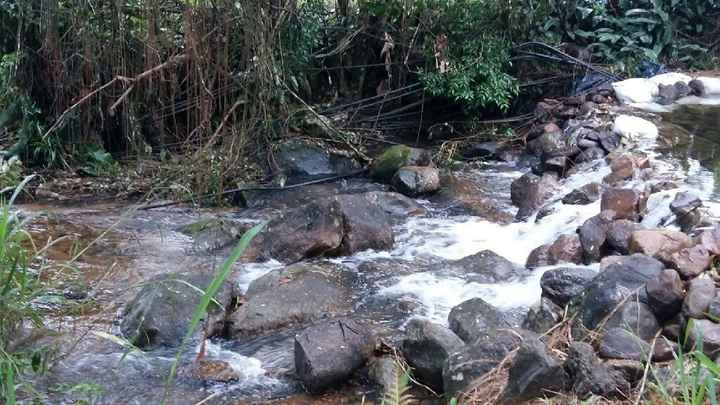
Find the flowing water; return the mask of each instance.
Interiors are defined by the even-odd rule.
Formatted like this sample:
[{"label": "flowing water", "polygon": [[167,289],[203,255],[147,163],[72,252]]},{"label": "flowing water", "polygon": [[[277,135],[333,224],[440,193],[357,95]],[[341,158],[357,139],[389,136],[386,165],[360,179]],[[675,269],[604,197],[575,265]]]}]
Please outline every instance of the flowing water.
[{"label": "flowing water", "polygon": [[[86,333],[92,329],[118,335],[118,310],[134,295],[133,285],[158,274],[200,267],[216,267],[224,258],[223,254],[200,254],[194,251],[192,240],[177,231],[178,227],[201,218],[239,215],[229,212],[169,209],[129,213],[127,208],[109,205],[75,208],[21,207],[27,214],[37,216],[32,231],[36,237],[67,235],[68,242],[50,251],[50,260],[63,261],[73,244],[96,237],[105,229],[113,228],[77,261],[76,283],[95,285],[90,294],[98,305],[79,316],[53,318],[51,324],[63,331],[62,346],[69,354],[49,377],[37,383],[46,390],[48,403],[68,403],[80,393],[67,394],[67,387],[82,383],[103,388],[99,403],[156,404],[163,395],[163,382],[175,352],[168,350],[158,350],[124,356],[122,348],[109,340]],[[562,190],[557,193],[556,211],[538,221],[533,217],[524,222],[499,224],[471,216],[453,216],[426,201],[420,202],[428,208],[429,215],[412,218],[396,227],[396,248],[387,252],[366,252],[329,261],[343,264],[357,272],[363,283],[356,316],[368,318],[392,330],[400,330],[410,317],[423,317],[444,324],[452,307],[470,298],[479,297],[519,317],[540,298],[539,278],[548,268],[535,269],[528,277],[505,283],[484,284],[473,281],[472,274],[450,274],[433,265],[447,259],[458,259],[489,249],[522,266],[533,248],[554,241],[560,234],[573,233],[585,220],[600,212],[599,202],[584,206],[562,204],[558,199],[583,184],[600,181],[610,170],[604,162],[594,162],[562,181]],[[683,106],[665,114],[660,138],[636,138],[637,148],[651,156],[655,170],[650,181],[673,180],[680,188],[652,194],[644,224],[653,227],[665,222],[670,215],[668,205],[678,191],[691,190],[700,196],[716,215],[720,214],[720,148],[720,106]],[[240,381],[226,385],[201,384],[181,372],[168,403],[186,404],[205,403],[250,403],[282,398],[300,392],[300,387],[292,379],[292,338],[295,331],[290,330],[279,334],[241,341],[208,341],[207,356],[228,361],[241,376]],[[492,184],[494,196],[510,212],[514,211],[509,203],[510,183],[524,172],[498,163],[464,169],[477,183]],[[247,288],[251,281],[280,266],[276,261],[262,264],[238,265],[240,287]],[[360,397],[368,391],[361,382],[343,391],[342,397]],[[287,403],[309,403],[306,397],[294,397]],[[636,180],[633,186],[642,188],[645,181]],[[183,365],[191,361],[192,353],[184,358]]]}]

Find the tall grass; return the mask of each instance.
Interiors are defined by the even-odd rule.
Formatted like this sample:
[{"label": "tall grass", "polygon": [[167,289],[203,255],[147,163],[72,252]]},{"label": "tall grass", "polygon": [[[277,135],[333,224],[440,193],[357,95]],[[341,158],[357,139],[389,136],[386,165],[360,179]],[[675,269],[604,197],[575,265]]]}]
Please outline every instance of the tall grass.
[{"label": "tall grass", "polygon": [[13,339],[17,339],[28,326],[42,326],[42,319],[31,303],[42,293],[42,288],[37,278],[37,274],[31,271],[30,264],[43,252],[36,249],[29,234],[24,228],[26,223],[13,214],[11,209],[17,197],[23,188],[33,177],[27,177],[15,190],[8,202],[0,201],[0,392],[0,402],[10,405],[14,405],[16,401],[16,391],[22,384],[21,376],[28,371],[41,372],[47,361],[43,352],[15,347]]}]

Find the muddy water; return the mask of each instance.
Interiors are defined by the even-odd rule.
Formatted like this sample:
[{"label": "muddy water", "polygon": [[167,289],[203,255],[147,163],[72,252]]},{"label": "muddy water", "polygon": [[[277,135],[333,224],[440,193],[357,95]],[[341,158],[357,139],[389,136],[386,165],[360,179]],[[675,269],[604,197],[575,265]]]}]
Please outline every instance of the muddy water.
[{"label": "muddy water", "polygon": [[[35,217],[30,231],[38,242],[65,237],[47,253],[49,262],[56,265],[42,276],[58,283],[57,296],[88,295],[80,301],[47,298],[44,304],[58,314],[50,318],[50,326],[61,333],[50,340],[69,354],[49,376],[37,382],[48,403],[69,403],[85,395],[103,403],[157,404],[163,394],[163,382],[175,353],[169,349],[126,355],[117,344],[91,334],[92,330],[118,335],[118,313],[142,281],[167,272],[217,267],[227,255],[225,251],[209,254],[197,250],[190,238],[177,231],[180,226],[205,218],[230,217],[241,220],[241,215],[230,211],[201,211],[178,208],[135,212],[124,206],[104,205],[67,208],[34,205],[21,207],[26,214]],[[428,208],[429,215],[412,218],[396,227],[396,246],[391,252],[363,252],[353,256],[330,260],[347,266],[358,273],[360,302],[355,313],[389,329],[400,330],[410,317],[422,317],[445,324],[451,307],[477,296],[517,316],[518,320],[540,297],[539,279],[547,268],[538,269],[525,278],[506,283],[485,284],[472,281],[472,274],[451,274],[433,269],[433,264],[446,259],[458,259],[488,249],[522,265],[532,249],[556,239],[561,234],[574,232],[584,221],[599,212],[599,202],[585,206],[563,205],[559,200],[566,193],[589,182],[600,181],[610,171],[604,162],[593,162],[563,181],[554,213],[537,222],[534,217],[525,222],[502,225],[476,217],[452,215],[426,201],[419,201]],[[297,396],[301,389],[292,378],[292,329],[274,335],[239,341],[209,341],[208,357],[226,360],[243,376],[237,383],[210,385],[196,381],[182,370],[167,403],[187,404],[206,403],[265,403],[271,400],[294,404],[317,403],[369,403],[377,394],[361,379],[323,397]],[[665,115],[660,138],[637,139],[638,148],[650,154],[656,171],[650,180],[636,180],[634,187],[664,180],[674,180],[680,188],[653,194],[649,202],[649,212],[643,223],[655,227],[669,218],[668,204],[679,190],[691,190],[701,196],[715,213],[720,215],[720,152],[717,146],[720,141],[720,107],[683,106]],[[509,205],[510,183],[528,169],[495,164],[465,167],[464,174],[486,188],[509,213],[515,210]],[[246,288],[252,280],[280,266],[277,262],[237,266],[241,286]],[[97,242],[85,251],[70,269],[59,266],[100,236]],[[69,387],[80,383],[101,391],[67,393]],[[70,316],[65,313],[68,300],[79,307]],[[192,361],[192,352],[183,358],[183,366]]]}]

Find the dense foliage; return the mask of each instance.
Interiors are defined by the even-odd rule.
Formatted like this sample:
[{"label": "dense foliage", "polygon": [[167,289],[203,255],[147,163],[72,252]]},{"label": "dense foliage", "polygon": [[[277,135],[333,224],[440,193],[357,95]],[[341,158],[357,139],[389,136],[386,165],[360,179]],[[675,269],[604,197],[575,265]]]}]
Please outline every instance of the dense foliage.
[{"label": "dense foliage", "polygon": [[[587,61],[612,67],[615,71],[634,76],[638,62],[651,61],[686,68],[712,67],[718,51],[720,0],[355,0],[275,0],[264,2],[245,0],[122,0],[96,3],[85,0],[0,0],[0,132],[5,150],[28,164],[84,167],[89,175],[115,174],[117,159],[130,157],[160,161],[185,169],[154,176],[167,182],[159,187],[191,189],[199,193],[219,191],[255,171],[254,162],[271,163],[272,146],[278,139],[293,135],[298,110],[325,102],[381,95],[420,82],[429,101],[448,101],[466,114],[486,116],[513,113],[528,107],[520,93],[544,95],[542,87],[530,93],[529,82],[561,72],[578,74],[565,65],[515,58],[514,46],[529,41],[540,41],[563,48],[575,47]],[[418,98],[400,96],[393,103],[418,103]],[[200,167],[208,171],[187,170]]]}]

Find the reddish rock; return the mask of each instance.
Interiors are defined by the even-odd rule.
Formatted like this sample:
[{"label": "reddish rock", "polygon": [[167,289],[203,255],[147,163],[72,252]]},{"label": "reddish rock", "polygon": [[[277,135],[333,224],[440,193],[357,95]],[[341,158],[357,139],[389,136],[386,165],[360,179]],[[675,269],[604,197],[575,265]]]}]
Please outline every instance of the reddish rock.
[{"label": "reddish rock", "polygon": [[202,381],[225,382],[235,381],[239,379],[239,375],[232,367],[229,363],[221,360],[202,359],[194,364],[191,372],[192,376]]},{"label": "reddish rock", "polygon": [[552,259],[550,253],[551,244],[546,244],[534,249],[529,255],[526,262],[526,268],[531,269],[546,266],[553,264]]},{"label": "reddish rock", "polygon": [[578,264],[582,263],[583,257],[583,249],[578,234],[573,234],[571,235],[561,235],[550,247],[548,251],[551,262],[550,264],[556,264],[565,262]]},{"label": "reddish rock", "polygon": [[638,191],[633,189],[611,188],[603,193],[601,201],[601,211],[612,210],[616,212],[616,219],[626,219],[636,221],[640,219],[646,208],[648,196],[645,192]]},{"label": "reddish rock", "polygon": [[700,234],[697,239],[699,244],[709,251],[710,254],[715,255],[720,255],[720,227],[717,226],[711,230],[706,230],[701,233]]},{"label": "reddish rock", "polygon": [[697,245],[690,248],[684,248],[676,252],[670,254],[665,261],[666,265],[671,268],[677,270],[684,279],[690,279],[698,276],[711,266],[713,257],[707,249],[701,245]]},{"label": "reddish rock", "polygon": [[694,246],[692,239],[687,235],[681,232],[661,229],[653,230],[641,230],[633,232],[630,242],[630,249],[631,253],[640,253],[657,258],[669,255],[682,249]]}]

